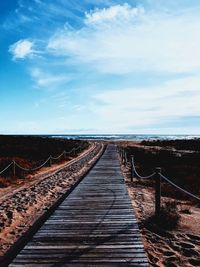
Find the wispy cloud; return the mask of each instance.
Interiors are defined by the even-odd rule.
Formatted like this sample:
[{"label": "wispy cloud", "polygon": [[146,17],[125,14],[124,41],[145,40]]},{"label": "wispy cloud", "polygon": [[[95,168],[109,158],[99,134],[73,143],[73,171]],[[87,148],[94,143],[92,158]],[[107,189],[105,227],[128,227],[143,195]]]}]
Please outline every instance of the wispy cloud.
[{"label": "wispy cloud", "polygon": [[47,87],[52,89],[53,88],[57,88],[57,86],[68,82],[72,80],[72,79],[73,78],[68,75],[64,74],[60,74],[45,72],[39,68],[32,68],[30,71],[31,75],[35,82],[38,87],[43,87],[47,88]]},{"label": "wispy cloud", "polygon": [[49,41],[48,46],[49,51],[53,53],[72,58],[78,64],[86,64],[99,71],[105,73],[112,73],[117,74],[152,71],[161,72],[186,72],[195,71],[200,69],[200,56],[199,51],[200,43],[200,39],[197,34],[200,24],[199,16],[197,10],[188,10],[183,13],[171,14],[158,11],[157,12],[145,10],[140,7],[132,7],[127,4],[122,5],[116,5],[106,9],[96,10],[86,13],[85,24],[81,29],[77,30],[66,29],[57,31]]},{"label": "wispy cloud", "polygon": [[101,25],[107,23],[116,23],[123,22],[124,24],[124,21],[131,20],[139,15],[143,13],[144,9],[141,7],[137,8],[139,7],[134,8],[129,5],[129,4],[126,3],[122,5],[114,5],[108,8],[98,9],[88,12],[85,13],[85,23],[88,24],[92,24]]},{"label": "wispy cloud", "polygon": [[14,60],[19,59],[24,59],[33,55],[34,53],[34,42],[33,42],[29,40],[23,39],[25,40],[20,40],[13,44],[9,46],[9,51],[12,55]]},{"label": "wispy cloud", "polygon": [[180,120],[188,116],[192,116],[200,113],[200,107],[198,104],[200,101],[200,96],[199,92],[200,88],[200,78],[196,76],[169,81],[159,85],[159,86],[136,88],[122,88],[118,90],[110,90],[99,93],[94,96],[94,99],[98,101],[98,104],[94,104],[92,108],[96,113],[98,117],[105,122],[105,125],[112,125],[114,130],[121,129],[131,130],[134,126],[135,130],[140,127],[147,128],[162,124],[170,125],[175,120],[173,119]]}]

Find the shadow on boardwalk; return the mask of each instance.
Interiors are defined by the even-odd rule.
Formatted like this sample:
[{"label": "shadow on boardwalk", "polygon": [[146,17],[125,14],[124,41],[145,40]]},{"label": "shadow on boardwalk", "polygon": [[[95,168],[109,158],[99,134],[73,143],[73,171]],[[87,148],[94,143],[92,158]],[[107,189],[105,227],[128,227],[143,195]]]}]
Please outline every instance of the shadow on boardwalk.
[{"label": "shadow on boardwalk", "polygon": [[31,241],[27,244],[10,265],[11,266],[84,266],[148,266],[146,257],[135,217],[132,208],[131,204],[121,172],[116,147],[109,145],[104,154],[95,166],[62,204],[58,208],[33,237]]}]

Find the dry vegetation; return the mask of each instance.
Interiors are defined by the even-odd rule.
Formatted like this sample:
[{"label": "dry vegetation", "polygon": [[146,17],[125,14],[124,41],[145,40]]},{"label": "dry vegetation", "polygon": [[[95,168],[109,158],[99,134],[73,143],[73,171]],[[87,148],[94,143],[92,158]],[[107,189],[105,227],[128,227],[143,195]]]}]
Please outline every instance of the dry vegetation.
[{"label": "dry vegetation", "polygon": [[[59,139],[54,139],[46,137],[20,136],[0,136],[0,171],[4,169],[10,162],[14,160],[23,167],[28,169],[36,167],[43,163],[47,158],[51,155],[55,157],[62,153],[64,150],[68,152],[69,151],[80,146],[81,144],[81,149],[77,151],[72,155],[68,154],[65,160],[69,160],[73,156],[77,156],[80,152],[89,147],[89,143],[86,141],[71,140]],[[13,179],[13,171],[12,167],[0,175],[0,188],[6,187],[12,183],[16,183],[17,179]],[[32,172],[25,172],[16,167],[16,178],[22,178],[26,176]],[[59,163],[63,161],[63,157],[59,161]],[[58,163],[58,160],[54,160],[54,163]]]},{"label": "dry vegetation", "polygon": [[[188,267],[195,266],[200,266],[200,209],[199,203],[178,190],[175,189],[171,186],[162,181],[162,196],[161,200],[162,208],[159,216],[154,216],[155,207],[154,180],[143,180],[134,178],[133,182],[130,182],[130,164],[126,166],[122,166],[122,168],[131,199],[137,216],[144,241],[145,247],[149,261],[150,266],[167,266],[171,267],[180,266]],[[182,187],[195,194],[200,197],[200,183],[199,174],[200,168],[199,164],[200,158],[199,140],[179,140],[177,141],[170,141],[143,142],[142,144],[124,145],[124,149],[126,149],[129,160],[131,155],[134,155],[136,164],[137,170],[141,175],[147,175],[154,171],[154,167],[159,166],[162,168],[162,172],[173,181]]]},{"label": "dry vegetation", "polygon": [[[200,160],[200,149],[199,147],[200,141],[196,139],[197,145],[195,151],[191,152],[191,150],[185,150],[188,149],[194,148],[194,140],[178,140],[176,141],[166,141],[146,142],[142,142],[141,146],[133,147],[127,147],[126,149],[129,160],[130,160],[131,155],[134,155],[135,162],[137,166],[138,172],[142,175],[147,175],[153,172],[154,168],[158,166],[162,168],[162,173],[180,186],[196,195],[200,196],[200,178],[199,180],[200,166],[199,164]],[[191,199],[190,197],[188,198],[185,194],[178,190],[172,189],[171,185],[165,184],[162,191],[162,195],[173,197],[179,199]],[[152,182],[147,182],[147,186],[152,186]],[[179,147],[179,150],[175,149]],[[171,145],[169,148],[169,144]],[[153,147],[155,144],[155,148]]]}]

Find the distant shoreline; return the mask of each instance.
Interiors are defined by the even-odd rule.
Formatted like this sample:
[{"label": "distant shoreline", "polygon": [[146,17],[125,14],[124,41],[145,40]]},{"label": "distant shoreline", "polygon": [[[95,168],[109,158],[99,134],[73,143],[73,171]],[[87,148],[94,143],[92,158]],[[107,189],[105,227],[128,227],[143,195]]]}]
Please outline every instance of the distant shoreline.
[{"label": "distant shoreline", "polygon": [[[91,140],[102,141],[142,141],[147,140],[151,141],[156,140],[180,140],[185,139],[187,140],[192,139],[196,139],[200,138],[200,135],[186,134],[159,134],[110,134],[10,134],[10,136],[23,136],[40,137],[61,138],[65,139],[82,140],[88,140],[93,141]],[[7,135],[6,133],[4,136]]]}]

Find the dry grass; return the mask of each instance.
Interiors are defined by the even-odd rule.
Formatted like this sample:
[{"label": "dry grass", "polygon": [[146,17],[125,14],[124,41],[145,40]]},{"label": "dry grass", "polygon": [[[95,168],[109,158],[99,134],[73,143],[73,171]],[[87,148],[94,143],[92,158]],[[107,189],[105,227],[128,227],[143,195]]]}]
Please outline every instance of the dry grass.
[{"label": "dry grass", "polygon": [[[72,156],[76,157],[80,152],[89,147],[89,142],[85,141],[61,139],[55,139],[46,137],[24,136],[0,136],[0,171],[4,169],[7,166],[14,160],[21,166],[27,169],[35,168],[40,165],[51,155],[55,157],[61,154],[64,150],[68,152],[74,148],[78,148],[81,144],[81,149],[76,151],[73,155],[67,155],[66,158],[68,161]],[[29,174],[33,174],[33,172],[29,172],[23,171],[16,167],[16,179],[13,178],[13,168],[11,165],[4,173],[0,175],[0,188],[3,188],[14,182],[18,179],[27,178]],[[64,158],[60,158],[59,160],[54,160],[53,164],[54,163],[62,163],[64,160]]]},{"label": "dry grass", "polygon": [[[200,195],[200,178],[199,180],[200,167],[199,163],[200,159],[200,153],[183,153],[178,155],[172,151],[166,150],[158,150],[160,149],[152,150],[147,147],[137,147],[131,146],[125,148],[129,160],[130,162],[131,155],[134,155],[135,162],[137,170],[142,176],[148,175],[153,172],[156,166],[162,167],[162,173],[171,180],[183,188],[198,196]],[[162,184],[162,195],[168,197],[172,197],[176,199],[189,200],[193,201],[190,197],[163,181]],[[151,181],[141,181],[143,180],[137,182],[143,184],[147,186],[153,187],[155,182]],[[194,204],[198,204],[197,203],[194,199]]]},{"label": "dry grass", "polygon": [[178,225],[180,217],[177,207],[176,203],[174,202],[166,202],[161,208],[160,212],[158,215],[154,215],[154,214],[148,218],[145,222],[145,225],[147,229],[150,227],[158,227],[163,229],[161,230],[171,230],[175,229]]}]

